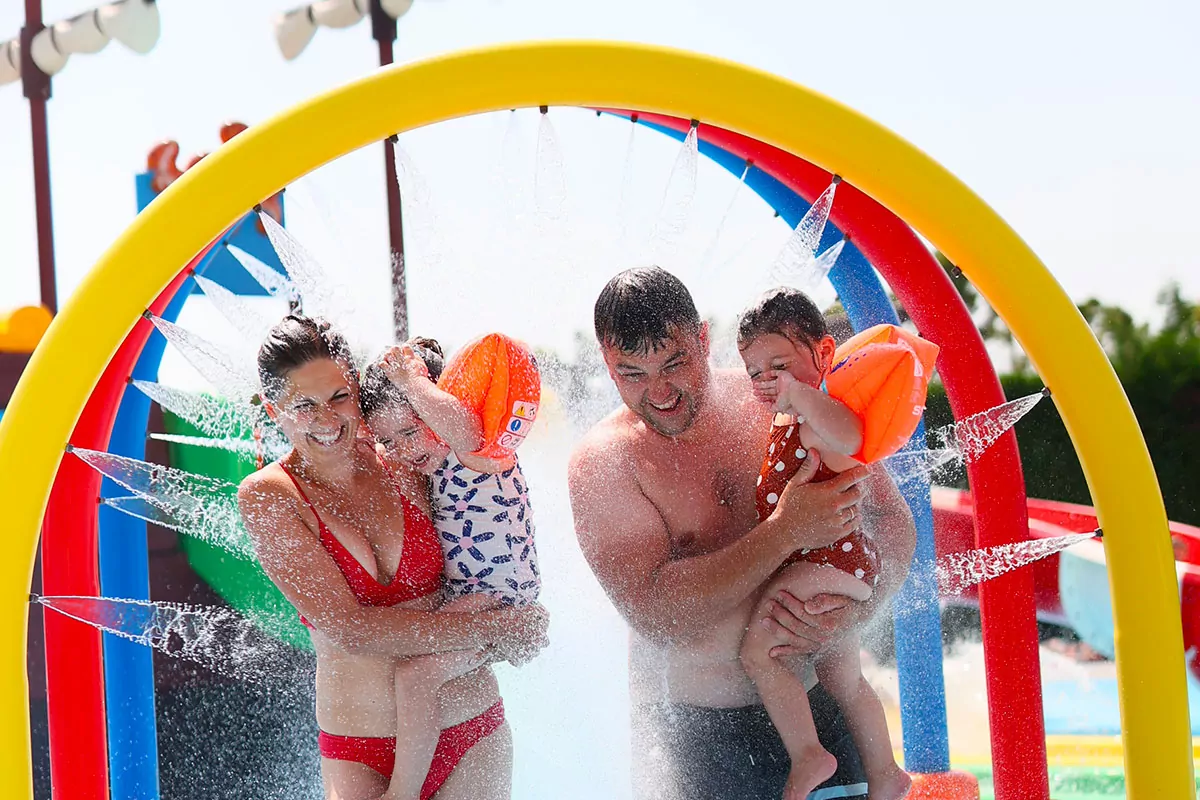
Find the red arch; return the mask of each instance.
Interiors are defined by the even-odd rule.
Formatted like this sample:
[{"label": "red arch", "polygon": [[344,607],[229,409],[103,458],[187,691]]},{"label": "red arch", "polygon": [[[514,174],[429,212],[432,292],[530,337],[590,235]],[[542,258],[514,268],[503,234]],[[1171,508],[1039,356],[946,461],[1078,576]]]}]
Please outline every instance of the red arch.
[{"label": "red arch", "polygon": [[[109,792],[101,633],[93,627],[55,613],[45,613],[45,643],[49,740],[53,797],[68,800],[107,800]],[[98,547],[98,505],[101,481],[100,474],[78,459],[67,455],[61,460],[43,518],[41,549],[44,595],[99,596]],[[92,393],[72,433],[70,443],[73,447],[106,450],[117,410],[133,368],[154,326],[147,320],[139,319],[111,360]],[[160,315],[189,276],[190,265],[178,274],[149,307],[152,312]],[[191,262],[195,264],[212,248],[211,244]]]},{"label": "red arch", "polygon": [[[887,281],[923,335],[941,347],[938,367],[956,419],[983,411],[1006,401],[981,337],[953,283],[923,243],[901,219],[845,181],[839,187],[830,220],[847,235]],[[994,780],[997,800],[1035,800],[1049,796],[1035,609],[1031,571],[1017,570],[980,585]],[[1023,477],[1015,435],[1010,431],[967,470],[974,497],[977,547],[984,547],[1027,539],[1028,521]],[[832,174],[792,154],[750,138],[702,123],[697,131],[700,138],[753,163],[811,202],[829,185]],[[686,132],[690,122],[657,114],[639,113],[640,119]]]}]

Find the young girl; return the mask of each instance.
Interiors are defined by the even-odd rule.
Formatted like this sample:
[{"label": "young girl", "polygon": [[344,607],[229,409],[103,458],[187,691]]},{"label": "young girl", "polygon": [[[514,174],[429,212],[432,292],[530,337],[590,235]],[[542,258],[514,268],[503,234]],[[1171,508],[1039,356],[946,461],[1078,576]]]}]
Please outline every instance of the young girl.
[{"label": "young girl", "polygon": [[[445,584],[451,599],[441,611],[471,614],[489,608],[523,606],[535,603],[540,587],[528,486],[514,452],[536,416],[540,389],[536,365],[528,351],[507,337],[493,333],[466,346],[443,371],[441,347],[432,339],[416,339],[390,350],[364,372],[360,396],[363,413],[384,460],[430,476],[435,529],[443,551]],[[428,722],[437,718],[428,713],[413,713],[412,724],[398,732],[393,782],[388,797],[415,797],[439,734]],[[396,691],[410,709],[432,709],[439,686],[462,668],[452,657],[410,662],[397,669]]]},{"label": "young girl", "polygon": [[[836,344],[827,331],[823,315],[805,294],[786,287],[767,292],[739,321],[738,346],[757,399],[774,405],[777,412],[756,492],[759,519],[768,517],[811,447],[823,457],[814,481],[826,480],[841,471],[890,453],[879,452],[877,431],[865,429],[864,420],[843,402],[820,389],[832,370],[844,368],[846,360],[835,363]],[[740,656],[791,756],[792,765],[785,793],[786,800],[801,800],[836,772],[837,762],[819,743],[802,681],[768,652],[775,643],[766,629],[753,621],[743,639]],[[861,673],[859,636],[851,634],[818,655],[814,664],[819,680],[836,699],[847,720],[867,773],[870,800],[895,800],[906,795],[912,780],[894,761],[883,706]],[[765,597],[784,587],[801,601],[822,593],[869,600],[879,579],[880,556],[860,521],[855,521],[856,530],[828,547],[798,551],[788,558]],[[937,348],[904,333],[901,340],[913,340],[920,354],[903,341],[883,358],[900,380],[890,386],[904,386],[899,396],[887,398],[891,440],[902,443],[913,433],[924,401],[924,375]],[[907,404],[918,386],[920,403]],[[889,386],[886,380],[865,382],[876,385]]]}]

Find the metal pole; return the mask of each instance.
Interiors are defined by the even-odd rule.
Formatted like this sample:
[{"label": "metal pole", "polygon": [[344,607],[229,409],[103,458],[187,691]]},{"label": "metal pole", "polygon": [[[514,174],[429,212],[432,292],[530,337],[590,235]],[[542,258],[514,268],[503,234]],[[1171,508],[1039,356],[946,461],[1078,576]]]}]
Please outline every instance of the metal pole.
[{"label": "metal pole", "polygon": [[[398,342],[404,342],[409,335],[401,196],[394,156],[394,138],[384,140],[385,167],[392,282],[394,338]],[[371,0],[372,35],[378,44],[380,67],[393,64],[393,44],[397,37],[396,20],[392,19],[382,8],[379,0]]]},{"label": "metal pole", "polygon": [[37,67],[32,58],[32,38],[43,29],[41,0],[25,0],[26,23],[21,32],[21,67],[24,94],[29,100],[30,111],[36,216],[39,262],[39,279],[41,302],[54,314],[57,310],[57,306],[48,143],[48,130],[46,104],[51,94],[51,79]]}]

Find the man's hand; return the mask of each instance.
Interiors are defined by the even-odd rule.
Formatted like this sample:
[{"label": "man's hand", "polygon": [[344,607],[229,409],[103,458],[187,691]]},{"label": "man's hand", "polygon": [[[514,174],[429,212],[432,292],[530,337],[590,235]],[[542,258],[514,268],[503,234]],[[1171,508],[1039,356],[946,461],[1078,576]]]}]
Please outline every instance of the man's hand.
[{"label": "man's hand", "polygon": [[854,613],[854,601],[850,598],[837,595],[817,595],[807,601],[802,601],[786,591],[780,591],[767,606],[768,616],[757,622],[768,629],[775,637],[778,642],[768,653],[774,658],[815,654],[841,635]]},{"label": "man's hand", "polygon": [[494,644],[496,651],[506,660],[514,666],[521,666],[535,658],[549,643],[548,635],[549,617],[548,612],[539,604],[532,605],[511,609],[508,622],[498,636]]},{"label": "man's hand", "polygon": [[856,467],[846,471],[829,480],[815,484],[809,483],[820,466],[820,454],[814,449],[810,449],[796,474],[786,486],[772,515],[780,522],[790,538],[789,542],[793,549],[813,549],[829,545],[854,531],[861,522],[860,504],[864,494],[862,483],[871,475],[865,467]]}]

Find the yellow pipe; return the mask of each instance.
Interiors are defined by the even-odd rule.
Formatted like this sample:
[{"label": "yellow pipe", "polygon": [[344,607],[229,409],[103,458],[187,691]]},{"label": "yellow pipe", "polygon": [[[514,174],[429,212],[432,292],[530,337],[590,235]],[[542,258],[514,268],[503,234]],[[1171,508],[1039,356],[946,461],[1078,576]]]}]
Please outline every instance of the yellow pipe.
[{"label": "yellow pipe", "polygon": [[245,132],[190,170],[148,207],[100,260],[46,332],[0,424],[0,474],[7,485],[9,528],[0,569],[0,682],[0,717],[11,721],[0,737],[0,795],[29,798],[29,746],[24,661],[26,602],[39,523],[62,448],[103,367],[146,304],[205,243],[255,204],[334,158],[395,133],[472,113],[538,105],[620,107],[695,118],[760,139],[836,172],[904,218],[964,269],[1018,338],[1054,394],[1080,457],[1106,534],[1117,636],[1118,670],[1126,748],[1126,783],[1130,799],[1194,797],[1179,609],[1164,510],[1152,466],[1128,402],[1100,347],[1070,300],[1020,238],[966,186],[906,141],[844,106],[775,76],[717,59],[649,46],[591,42],[551,42],[470,51],[381,71],[309,101]]}]

